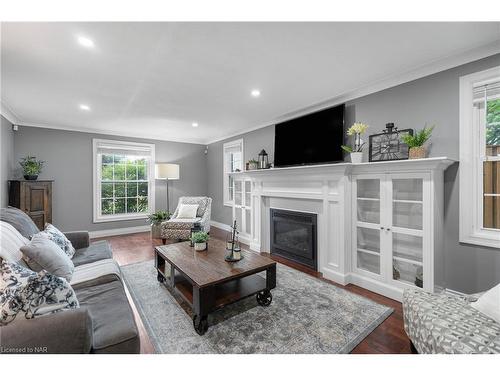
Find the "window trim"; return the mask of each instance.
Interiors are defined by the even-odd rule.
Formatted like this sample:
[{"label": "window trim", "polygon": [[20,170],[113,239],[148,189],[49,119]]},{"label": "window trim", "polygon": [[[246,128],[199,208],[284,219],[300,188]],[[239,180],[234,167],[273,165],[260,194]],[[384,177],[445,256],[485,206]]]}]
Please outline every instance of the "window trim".
[{"label": "window trim", "polygon": [[224,206],[228,206],[232,207],[234,203],[234,199],[230,200],[228,199],[229,193],[229,186],[227,177],[231,172],[227,170],[228,165],[227,154],[226,150],[235,146],[239,146],[241,150],[242,160],[242,169],[244,166],[244,142],[243,137],[223,144],[223,177],[222,175],[223,181],[223,202]]},{"label": "window trim", "polygon": [[482,139],[484,143],[484,131],[474,131],[474,116],[478,116],[477,111],[473,109],[473,88],[489,81],[497,79],[500,75],[500,66],[460,77],[460,91],[459,98],[460,114],[459,118],[460,130],[460,144],[459,214],[459,242],[495,248],[500,248],[500,231],[496,229],[484,228],[482,219],[483,207],[482,180],[482,166],[483,156],[480,150]]},{"label": "window trim", "polygon": [[[155,154],[155,145],[148,143],[133,142],[105,139],[93,139],[92,144],[93,166],[93,223],[97,223],[112,222],[128,220],[146,219],[148,215],[155,211],[155,181],[154,176]],[[100,211],[101,181],[101,162],[97,156],[97,150],[100,143],[112,144],[120,148],[133,147],[145,147],[150,149],[150,164],[148,167],[148,212],[133,214],[102,215]]]}]

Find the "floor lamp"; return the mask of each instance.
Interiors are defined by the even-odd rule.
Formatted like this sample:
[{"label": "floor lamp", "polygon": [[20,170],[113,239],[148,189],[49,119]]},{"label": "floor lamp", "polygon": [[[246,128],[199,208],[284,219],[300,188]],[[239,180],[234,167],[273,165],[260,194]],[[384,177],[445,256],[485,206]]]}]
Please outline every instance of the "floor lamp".
[{"label": "floor lamp", "polygon": [[179,180],[179,164],[165,163],[155,163],[155,179],[166,180],[167,207],[167,212],[170,213],[169,204],[169,180]]}]

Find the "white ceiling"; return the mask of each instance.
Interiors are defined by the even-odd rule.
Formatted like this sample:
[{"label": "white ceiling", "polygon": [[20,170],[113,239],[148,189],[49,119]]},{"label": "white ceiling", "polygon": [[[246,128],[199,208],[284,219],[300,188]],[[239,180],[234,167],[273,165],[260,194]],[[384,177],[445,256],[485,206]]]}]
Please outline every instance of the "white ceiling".
[{"label": "white ceiling", "polygon": [[[492,45],[500,51],[500,23],[3,23],[1,39],[1,75],[2,103],[19,124],[179,141],[206,143],[275,122],[301,110],[326,101],[344,98],[360,89],[436,64],[443,69],[450,66],[441,63],[447,61],[461,61],[458,57],[471,50],[478,51],[487,46],[490,55]],[[79,34],[94,40],[94,49],[87,49],[75,42]],[[258,88],[262,93],[259,98],[251,97],[250,90]],[[90,105],[91,111],[79,110],[80,103]],[[191,126],[192,122],[200,123],[198,129]]]}]

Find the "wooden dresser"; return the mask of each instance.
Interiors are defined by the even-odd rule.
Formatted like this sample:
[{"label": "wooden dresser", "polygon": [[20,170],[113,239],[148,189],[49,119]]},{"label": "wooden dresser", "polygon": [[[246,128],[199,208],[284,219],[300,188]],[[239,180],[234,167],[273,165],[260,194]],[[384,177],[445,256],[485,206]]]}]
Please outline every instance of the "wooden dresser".
[{"label": "wooden dresser", "polygon": [[43,230],[46,223],[52,223],[52,180],[37,180],[33,181],[25,180],[9,180],[9,205],[21,209],[30,216],[40,230]]}]

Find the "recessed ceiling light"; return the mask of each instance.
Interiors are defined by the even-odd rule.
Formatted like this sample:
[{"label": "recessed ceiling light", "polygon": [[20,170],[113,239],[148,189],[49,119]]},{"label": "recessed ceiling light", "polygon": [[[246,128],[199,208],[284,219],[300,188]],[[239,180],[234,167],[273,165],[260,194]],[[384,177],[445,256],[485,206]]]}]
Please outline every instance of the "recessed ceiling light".
[{"label": "recessed ceiling light", "polygon": [[193,122],[195,123],[192,123],[192,127],[198,127],[199,124],[197,122]]},{"label": "recessed ceiling light", "polygon": [[260,95],[260,91],[256,89],[255,89],[251,91],[251,95],[254,97],[259,97]]},{"label": "recessed ceiling light", "polygon": [[80,104],[79,106],[80,110],[86,111],[90,111],[90,107],[88,105],[84,104]]},{"label": "recessed ceiling light", "polygon": [[89,38],[82,36],[78,36],[77,39],[79,44],[83,46],[84,47],[89,48],[93,48],[94,46],[94,42]]}]

